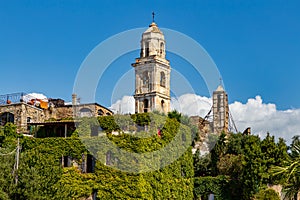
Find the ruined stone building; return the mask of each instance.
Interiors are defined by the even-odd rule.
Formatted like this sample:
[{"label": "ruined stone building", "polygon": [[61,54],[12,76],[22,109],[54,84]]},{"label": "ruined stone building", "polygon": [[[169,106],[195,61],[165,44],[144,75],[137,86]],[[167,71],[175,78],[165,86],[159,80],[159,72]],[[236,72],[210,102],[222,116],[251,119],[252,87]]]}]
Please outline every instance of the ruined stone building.
[{"label": "ruined stone building", "polygon": [[142,35],[140,56],[132,65],[135,69],[135,92],[134,96],[135,100],[135,112],[138,113],[150,112],[156,110],[161,112],[166,113],[170,111],[170,74],[171,68],[169,62],[166,58],[165,44],[166,44],[163,33],[161,31],[153,21],[149,26],[149,27]]},{"label": "ruined stone building", "polygon": [[[219,85],[215,91],[213,93],[212,102],[212,106],[210,110],[207,115],[203,118],[202,118],[198,116],[193,116],[189,119],[191,119],[191,123],[195,125],[199,128],[200,134],[203,134],[199,137],[206,137],[206,134],[211,133],[213,133],[219,136],[222,132],[227,133],[231,131],[230,128],[229,124],[230,120],[228,100],[228,96],[222,85]],[[231,128],[235,128],[237,127],[233,127]]]},{"label": "ruined stone building", "polygon": [[72,103],[68,104],[64,100],[60,99],[54,99],[50,98],[46,99],[39,99],[24,93],[18,93],[12,94],[0,95],[0,125],[4,125],[8,122],[14,123],[17,127],[18,132],[29,133],[32,126],[48,126],[50,131],[57,133],[59,136],[63,136],[66,133],[67,129],[74,129],[74,116],[84,117],[101,116],[111,115],[114,113],[107,108],[97,103],[91,103],[81,104],[76,102],[76,95],[73,95],[73,99]]},{"label": "ruined stone building", "polygon": [[229,113],[228,98],[227,94],[222,86],[223,85],[219,85],[217,89],[213,92],[213,103],[212,107],[213,115],[213,133],[218,134],[220,134],[222,131],[226,133],[228,132],[229,124]]}]

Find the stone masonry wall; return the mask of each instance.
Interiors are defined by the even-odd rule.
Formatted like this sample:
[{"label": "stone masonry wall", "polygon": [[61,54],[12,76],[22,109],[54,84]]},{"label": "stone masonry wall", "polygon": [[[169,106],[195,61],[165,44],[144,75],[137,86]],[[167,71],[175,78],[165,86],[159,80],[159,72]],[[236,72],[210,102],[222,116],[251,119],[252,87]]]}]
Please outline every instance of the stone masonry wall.
[{"label": "stone masonry wall", "polygon": [[18,128],[18,132],[23,132],[27,130],[27,122],[43,122],[45,119],[45,115],[43,109],[38,108],[34,106],[24,103],[17,103],[15,104],[9,104],[0,106],[0,115],[2,115],[4,113],[10,113],[14,115],[14,123]]}]

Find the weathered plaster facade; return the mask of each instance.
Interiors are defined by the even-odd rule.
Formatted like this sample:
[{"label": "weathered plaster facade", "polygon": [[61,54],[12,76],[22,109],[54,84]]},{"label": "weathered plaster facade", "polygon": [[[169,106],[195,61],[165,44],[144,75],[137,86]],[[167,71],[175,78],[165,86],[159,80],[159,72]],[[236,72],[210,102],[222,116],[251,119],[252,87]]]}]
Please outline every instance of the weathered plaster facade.
[{"label": "weathered plaster facade", "polygon": [[137,113],[150,112],[155,110],[166,113],[170,111],[170,74],[171,68],[169,62],[165,57],[166,56],[165,49],[165,42],[163,33],[159,29],[155,23],[153,22],[146,31],[142,34],[141,47],[140,58],[137,58],[135,62],[131,65],[135,68],[135,112]]}]

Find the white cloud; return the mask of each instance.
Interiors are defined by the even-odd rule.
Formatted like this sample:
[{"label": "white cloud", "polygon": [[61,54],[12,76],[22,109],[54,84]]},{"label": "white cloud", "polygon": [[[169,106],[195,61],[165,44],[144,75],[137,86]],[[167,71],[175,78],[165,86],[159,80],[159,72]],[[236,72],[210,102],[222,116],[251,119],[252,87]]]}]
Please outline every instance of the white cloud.
[{"label": "white cloud", "polygon": [[[295,135],[300,135],[300,109],[277,110],[276,105],[271,103],[264,103],[260,96],[256,96],[255,98],[251,98],[245,103],[237,102],[237,101],[229,105],[229,107],[235,123],[239,131],[244,131],[247,127],[251,127],[252,133],[264,137],[268,131],[277,138],[280,137],[285,138],[289,145],[291,138]],[[171,97],[171,109],[175,109],[184,114],[191,116],[198,115],[203,117],[207,114],[211,107],[211,98],[201,96],[193,94],[185,94],[176,98]],[[117,113],[134,113],[134,98],[131,96],[124,96],[121,101],[120,99],[110,107]]]},{"label": "white cloud", "polygon": [[235,102],[230,105],[230,109],[235,122],[239,130],[242,131],[247,127],[251,127],[253,133],[264,137],[268,131],[272,135],[276,135],[276,138],[282,137],[289,143],[291,142],[291,138],[295,135],[300,135],[300,109],[277,110],[276,105],[269,103],[263,103],[263,102],[260,96],[256,96],[255,99],[248,99],[247,103],[243,104],[239,102]]},{"label": "white cloud", "polygon": [[[177,98],[172,97],[171,100],[171,110],[176,110],[182,113],[190,116],[194,115],[198,115],[203,117],[207,114],[210,109],[211,105],[211,98],[204,97],[193,94],[185,94]],[[135,101],[133,97],[131,96],[123,96],[122,100],[118,100],[110,106],[110,109],[117,113],[125,114],[130,113],[135,113],[135,107],[134,105]]]},{"label": "white cloud", "polygon": [[192,94],[185,94],[181,96],[180,96],[177,98],[172,97],[171,100],[171,110],[176,110],[186,115],[193,116],[198,115],[202,117],[207,116],[205,115],[209,112],[212,103],[211,98],[203,97],[198,95]]},{"label": "white cloud", "polygon": [[133,97],[134,96],[122,96],[124,97],[120,100],[116,100],[118,101],[114,103],[110,106],[110,108],[114,113],[128,114],[129,113],[135,113],[135,107],[134,105],[135,101]]},{"label": "white cloud", "polygon": [[27,94],[23,96],[23,100],[26,102],[30,101],[32,99],[38,99],[42,100],[47,101],[47,97],[43,94],[39,93],[30,93],[28,94]]}]

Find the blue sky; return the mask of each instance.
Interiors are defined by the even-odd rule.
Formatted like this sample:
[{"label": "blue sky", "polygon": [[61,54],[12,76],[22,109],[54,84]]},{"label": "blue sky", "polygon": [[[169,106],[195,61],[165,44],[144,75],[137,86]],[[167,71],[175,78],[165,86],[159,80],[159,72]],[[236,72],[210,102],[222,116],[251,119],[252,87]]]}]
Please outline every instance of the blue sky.
[{"label": "blue sky", "polygon": [[[75,76],[82,62],[92,49],[102,41],[113,35],[129,29],[148,26],[151,21],[151,12],[156,11],[156,21],[159,26],[179,31],[193,38],[204,47],[218,66],[228,93],[230,102],[239,101],[245,103],[250,98],[260,95],[265,102],[274,103],[279,109],[300,108],[299,78],[300,70],[300,12],[300,2],[295,0],[288,1],[278,0],[267,1],[255,0],[248,1],[234,0],[213,1],[209,0],[189,1],[125,1],[121,0],[97,1],[69,0],[65,1],[31,0],[13,1],[0,1],[0,64],[2,85],[0,89],[1,94],[20,92],[40,92],[50,97],[70,100]],[[110,72],[112,77],[123,73],[131,69],[130,65],[139,54],[132,52],[115,61]],[[194,72],[187,69],[186,74],[197,94],[208,96],[201,77],[188,76]],[[111,99],[109,95],[111,88],[104,85],[104,89],[98,92],[97,101],[109,107]],[[174,69],[189,65],[185,61],[169,53],[168,57]]]}]

